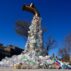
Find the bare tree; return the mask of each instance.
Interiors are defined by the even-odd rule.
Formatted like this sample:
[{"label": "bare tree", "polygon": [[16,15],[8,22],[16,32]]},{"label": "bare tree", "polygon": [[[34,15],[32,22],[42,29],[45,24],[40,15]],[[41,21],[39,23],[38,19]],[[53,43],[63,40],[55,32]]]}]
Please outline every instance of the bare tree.
[{"label": "bare tree", "polygon": [[52,37],[49,37],[46,43],[45,44],[45,52],[48,56],[48,52],[52,49],[53,49],[56,42]]},{"label": "bare tree", "polygon": [[59,54],[62,58],[63,60],[67,62],[68,60],[69,62],[70,57],[67,50],[65,49],[67,48],[61,48],[63,49],[59,49]]},{"label": "bare tree", "polygon": [[30,24],[29,22],[23,21],[17,21],[16,26],[16,32],[22,36],[26,37],[27,39],[28,35],[28,32]]},{"label": "bare tree", "polygon": [[69,61],[71,54],[71,34],[70,34],[66,36],[64,43],[64,47],[59,49],[59,54],[64,60],[65,61]]}]

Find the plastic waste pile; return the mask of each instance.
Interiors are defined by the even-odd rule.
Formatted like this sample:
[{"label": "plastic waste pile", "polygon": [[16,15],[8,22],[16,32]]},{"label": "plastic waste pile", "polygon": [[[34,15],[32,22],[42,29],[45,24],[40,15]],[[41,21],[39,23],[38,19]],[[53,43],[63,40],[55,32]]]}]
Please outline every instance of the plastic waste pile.
[{"label": "plastic waste pile", "polygon": [[41,21],[40,17],[34,16],[32,22],[32,23],[29,28],[28,34],[28,38],[25,46],[25,51],[24,51],[19,55],[15,55],[10,58],[6,57],[3,59],[2,60],[1,62],[0,60],[0,67],[10,67],[18,69],[41,69],[39,68],[46,69],[58,69],[63,68],[61,69],[71,68],[71,66],[68,64],[64,63],[61,61],[59,61],[59,60],[55,58],[51,58],[51,57],[47,55],[43,56],[44,53],[41,52],[43,52],[43,48],[41,47],[43,47],[42,43],[43,45],[42,38],[42,32],[41,25]]},{"label": "plastic waste pile", "polygon": [[21,53],[20,55],[16,56],[17,55],[13,56],[11,57],[13,58],[7,58],[7,56],[4,60],[3,58],[2,61],[0,63],[0,67],[9,67],[19,69],[42,69],[40,68],[45,69],[71,69],[71,66],[69,64],[65,63],[63,63],[63,62],[56,59],[55,60],[49,56],[45,55],[47,56],[34,56],[34,53],[31,57],[30,54],[31,53],[27,53],[25,54]]}]

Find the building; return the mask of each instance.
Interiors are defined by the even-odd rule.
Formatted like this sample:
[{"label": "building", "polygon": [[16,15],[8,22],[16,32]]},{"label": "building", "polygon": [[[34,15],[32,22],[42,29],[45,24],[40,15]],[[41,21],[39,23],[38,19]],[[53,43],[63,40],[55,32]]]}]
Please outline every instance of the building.
[{"label": "building", "polygon": [[18,55],[24,50],[20,48],[12,45],[6,46],[8,47],[4,46],[2,45],[4,44],[0,44],[0,60],[6,57],[10,57],[14,55]]}]

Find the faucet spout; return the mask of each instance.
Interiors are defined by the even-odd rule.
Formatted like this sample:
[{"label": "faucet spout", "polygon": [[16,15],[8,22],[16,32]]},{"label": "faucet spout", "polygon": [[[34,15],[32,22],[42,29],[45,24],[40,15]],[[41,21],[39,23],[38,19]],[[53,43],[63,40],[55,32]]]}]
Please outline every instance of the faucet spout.
[{"label": "faucet spout", "polygon": [[23,10],[24,10],[28,11],[32,13],[36,16],[40,16],[39,12],[38,11],[32,2],[30,5],[25,5],[23,6]]}]

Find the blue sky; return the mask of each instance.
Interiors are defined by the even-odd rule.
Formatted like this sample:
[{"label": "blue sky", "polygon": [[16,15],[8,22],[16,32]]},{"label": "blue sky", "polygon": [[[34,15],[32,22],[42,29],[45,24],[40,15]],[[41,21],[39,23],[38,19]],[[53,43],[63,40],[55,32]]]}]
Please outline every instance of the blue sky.
[{"label": "blue sky", "polygon": [[49,38],[46,37],[51,36],[55,39],[57,43],[55,47],[57,48],[55,49],[54,50],[50,52],[50,54],[54,52],[55,53],[57,52],[58,48],[62,47],[62,44],[64,40],[64,38],[67,34],[71,32],[71,0],[0,0],[0,43],[2,43],[7,46],[8,45],[10,44],[21,47],[22,48],[24,48],[26,41],[26,39],[17,34],[15,30],[16,28],[16,21],[20,20],[24,20],[29,21],[31,22],[33,15],[27,12],[22,11],[22,9],[21,9],[24,4],[28,4],[32,2],[33,2],[39,11],[41,15],[42,21],[42,26],[48,30],[48,32],[45,32],[44,35],[44,41],[47,41],[45,40]]}]

